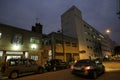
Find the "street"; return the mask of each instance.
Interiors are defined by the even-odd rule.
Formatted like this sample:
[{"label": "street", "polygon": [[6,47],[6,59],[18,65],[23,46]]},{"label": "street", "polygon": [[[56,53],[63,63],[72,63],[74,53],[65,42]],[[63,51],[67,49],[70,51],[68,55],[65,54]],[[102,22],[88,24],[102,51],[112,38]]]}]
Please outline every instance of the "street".
[{"label": "street", "polygon": [[[41,74],[36,74],[24,76],[20,77],[14,80],[90,80],[92,79],[84,78],[86,77],[72,75],[70,72],[70,69],[64,69],[66,70],[61,70],[52,72],[48,72]],[[98,77],[96,80],[120,80],[120,74],[119,76],[120,72],[120,62],[105,62],[102,64],[104,64],[106,68],[106,72]],[[12,80],[10,79],[5,79],[8,80]]]}]

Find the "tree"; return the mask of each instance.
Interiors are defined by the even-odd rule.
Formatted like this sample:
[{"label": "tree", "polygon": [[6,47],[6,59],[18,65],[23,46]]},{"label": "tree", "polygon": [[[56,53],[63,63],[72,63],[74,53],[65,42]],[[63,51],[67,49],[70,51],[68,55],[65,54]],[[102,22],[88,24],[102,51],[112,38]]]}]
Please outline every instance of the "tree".
[{"label": "tree", "polygon": [[114,55],[120,55],[120,46],[116,46],[114,49]]}]

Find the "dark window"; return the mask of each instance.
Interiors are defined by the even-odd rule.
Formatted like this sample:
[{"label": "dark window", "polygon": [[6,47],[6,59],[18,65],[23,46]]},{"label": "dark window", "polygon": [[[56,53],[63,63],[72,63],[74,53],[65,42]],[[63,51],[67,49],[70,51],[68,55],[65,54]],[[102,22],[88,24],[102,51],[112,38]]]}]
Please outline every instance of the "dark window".
[{"label": "dark window", "polygon": [[72,47],[77,47],[77,43],[72,43]]},{"label": "dark window", "polygon": [[67,46],[70,46],[70,42],[65,42]]}]

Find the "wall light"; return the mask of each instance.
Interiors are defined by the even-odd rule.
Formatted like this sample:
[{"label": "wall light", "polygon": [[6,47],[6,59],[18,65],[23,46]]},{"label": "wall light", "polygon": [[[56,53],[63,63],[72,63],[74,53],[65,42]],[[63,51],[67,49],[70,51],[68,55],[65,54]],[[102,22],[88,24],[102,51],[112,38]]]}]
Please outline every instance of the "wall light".
[{"label": "wall light", "polygon": [[37,45],[36,44],[32,44],[31,47],[32,49],[36,49],[37,47]]},{"label": "wall light", "polygon": [[12,47],[13,50],[19,50],[20,49],[20,45],[14,44]]}]

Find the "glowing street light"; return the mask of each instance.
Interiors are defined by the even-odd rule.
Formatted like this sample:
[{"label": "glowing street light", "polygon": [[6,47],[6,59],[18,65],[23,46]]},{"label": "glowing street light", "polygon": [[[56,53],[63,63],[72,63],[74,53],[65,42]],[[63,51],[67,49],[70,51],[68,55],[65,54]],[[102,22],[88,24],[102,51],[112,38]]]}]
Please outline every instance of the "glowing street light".
[{"label": "glowing street light", "polygon": [[110,29],[107,29],[106,32],[108,34],[111,32]]}]

